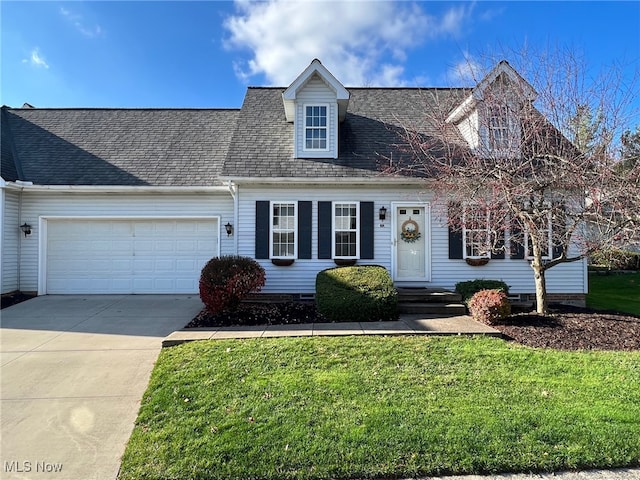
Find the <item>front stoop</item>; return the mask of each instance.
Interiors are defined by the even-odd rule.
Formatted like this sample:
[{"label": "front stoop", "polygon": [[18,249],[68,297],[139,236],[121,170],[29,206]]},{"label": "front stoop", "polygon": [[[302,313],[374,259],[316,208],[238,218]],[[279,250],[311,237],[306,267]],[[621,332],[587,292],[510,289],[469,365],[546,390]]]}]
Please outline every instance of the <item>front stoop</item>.
[{"label": "front stoop", "polygon": [[442,289],[416,288],[398,288],[398,310],[400,313],[445,316],[457,316],[466,314],[466,309],[462,301],[461,295],[457,293]]}]

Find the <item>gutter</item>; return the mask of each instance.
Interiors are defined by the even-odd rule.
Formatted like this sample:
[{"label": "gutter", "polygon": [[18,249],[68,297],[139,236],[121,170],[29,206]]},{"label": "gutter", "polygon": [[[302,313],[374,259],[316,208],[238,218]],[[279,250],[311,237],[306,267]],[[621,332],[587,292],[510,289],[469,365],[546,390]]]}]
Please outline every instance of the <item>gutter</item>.
[{"label": "gutter", "polygon": [[222,180],[229,182],[233,182],[236,186],[241,183],[250,184],[274,184],[278,185],[287,184],[320,185],[334,185],[338,184],[351,185],[365,185],[369,186],[373,185],[382,186],[391,185],[395,186],[402,185],[423,185],[433,180],[427,178],[405,177],[394,177],[381,176],[377,177],[364,177],[360,178],[346,177],[218,177]]},{"label": "gutter", "polygon": [[224,186],[129,186],[107,185],[35,185],[31,182],[15,181],[17,182],[6,182],[4,188],[16,190],[35,192],[85,193],[173,193],[177,194],[184,193],[227,193],[228,189]]}]

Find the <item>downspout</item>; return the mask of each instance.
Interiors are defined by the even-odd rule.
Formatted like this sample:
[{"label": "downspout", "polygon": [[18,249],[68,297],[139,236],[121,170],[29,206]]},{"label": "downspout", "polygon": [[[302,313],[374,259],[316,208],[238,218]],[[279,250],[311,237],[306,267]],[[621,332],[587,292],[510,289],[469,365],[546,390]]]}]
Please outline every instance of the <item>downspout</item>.
[{"label": "downspout", "polygon": [[[21,254],[22,248],[22,244],[23,240],[22,236],[18,233],[17,258],[17,290],[22,292],[21,285],[22,256]],[[22,217],[23,195],[24,187],[21,185],[18,198],[18,225],[22,225]]]},{"label": "downspout", "polygon": [[234,255],[238,255],[239,237],[238,239],[239,205],[238,185],[233,184],[233,183],[230,179],[228,182],[228,188],[231,195],[233,199],[234,203],[233,209],[234,209],[233,215],[234,229]]},{"label": "downspout", "polygon": [[[27,223],[23,218],[22,211],[23,213],[23,193],[26,186],[33,186],[32,182],[27,182],[19,180],[16,180],[15,184],[19,187],[18,206],[18,224]],[[18,291],[22,291],[21,277],[22,265],[22,245],[25,238],[21,235],[18,229],[18,236],[19,238],[17,248],[18,265],[17,266],[17,285]],[[38,270],[38,276],[40,273]]]}]

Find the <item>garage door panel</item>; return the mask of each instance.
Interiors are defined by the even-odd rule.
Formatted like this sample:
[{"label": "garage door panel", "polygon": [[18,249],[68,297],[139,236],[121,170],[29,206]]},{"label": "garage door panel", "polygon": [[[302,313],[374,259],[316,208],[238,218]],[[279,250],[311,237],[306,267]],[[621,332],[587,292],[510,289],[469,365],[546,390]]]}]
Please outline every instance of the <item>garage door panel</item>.
[{"label": "garage door panel", "polygon": [[218,244],[218,228],[216,220],[165,219],[159,220],[49,220],[47,227],[47,293],[197,293],[200,270],[208,260],[217,254]]}]

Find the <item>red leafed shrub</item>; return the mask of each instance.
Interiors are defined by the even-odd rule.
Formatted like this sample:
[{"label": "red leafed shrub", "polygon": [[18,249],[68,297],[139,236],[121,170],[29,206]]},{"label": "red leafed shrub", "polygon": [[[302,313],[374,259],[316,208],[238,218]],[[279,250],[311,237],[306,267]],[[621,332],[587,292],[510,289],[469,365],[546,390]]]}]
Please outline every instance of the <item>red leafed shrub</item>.
[{"label": "red leafed shrub", "polygon": [[511,314],[511,306],[505,293],[498,290],[481,290],[473,295],[468,304],[469,312],[474,319],[480,322],[491,325],[496,323]]},{"label": "red leafed shrub", "polygon": [[260,291],[265,283],[265,271],[256,261],[248,257],[234,256],[223,256],[211,259],[202,269],[199,285],[200,298],[211,313],[216,313],[225,310],[233,310],[239,305],[240,301],[250,293]]}]

